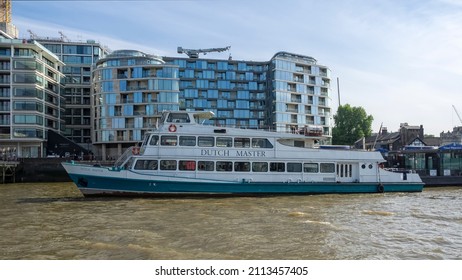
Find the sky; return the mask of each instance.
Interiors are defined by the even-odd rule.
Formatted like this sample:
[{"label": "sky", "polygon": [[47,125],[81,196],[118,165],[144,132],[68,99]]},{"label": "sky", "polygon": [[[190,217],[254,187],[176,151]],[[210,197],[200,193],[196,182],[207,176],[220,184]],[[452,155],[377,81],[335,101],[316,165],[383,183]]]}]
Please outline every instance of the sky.
[{"label": "sky", "polygon": [[193,49],[231,46],[230,52],[208,54],[202,58],[227,58],[230,54],[236,60],[269,61],[276,52],[283,51],[314,57],[320,65],[327,66],[331,71],[331,106],[335,114],[338,104],[364,108],[367,114],[373,116],[372,130],[377,133],[382,125],[390,131],[397,132],[402,123],[419,126],[423,125],[425,134],[439,135],[443,131],[452,131],[453,127],[462,125],[454,106],[462,117],[462,0],[324,0],[214,0],[88,1],[26,1],[12,0],[12,21],[19,30],[19,38],[30,38],[31,32],[41,37],[60,37],[59,30],[73,41],[92,39],[113,50],[124,49],[134,49],[163,56],[186,56],[177,52],[177,47]]}]

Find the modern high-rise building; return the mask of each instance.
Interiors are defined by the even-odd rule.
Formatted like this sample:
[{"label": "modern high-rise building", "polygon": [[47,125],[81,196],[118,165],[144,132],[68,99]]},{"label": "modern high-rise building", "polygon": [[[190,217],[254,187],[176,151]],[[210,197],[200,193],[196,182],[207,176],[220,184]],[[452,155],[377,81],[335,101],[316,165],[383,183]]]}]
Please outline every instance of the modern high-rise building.
[{"label": "modern high-rise building", "polygon": [[331,137],[330,70],[326,67],[318,64],[314,58],[285,52],[276,53],[269,61],[261,62],[226,59],[202,59],[197,57],[158,57],[135,51],[115,51],[105,58],[98,61],[93,77],[94,133],[94,143],[97,149],[96,154],[105,157],[115,157],[121,154],[125,148],[129,147],[142,140],[145,131],[154,128],[162,110],[197,110],[212,111],[216,114],[213,123],[217,125],[259,129],[268,129],[284,132],[298,133],[307,129],[327,139]]},{"label": "modern high-rise building", "polygon": [[331,99],[330,94],[330,71],[326,66],[318,65],[316,60],[312,57],[284,52],[279,52],[273,56],[269,64],[269,68],[270,72],[269,77],[271,86],[269,91],[270,123],[277,131],[286,131],[289,129],[294,129],[298,131],[303,128],[307,127],[311,129],[313,133],[331,137],[331,124],[332,119],[330,103]]},{"label": "modern high-rise building", "polygon": [[87,149],[92,148],[91,129],[92,131],[91,115],[91,74],[96,61],[106,56],[108,52],[106,48],[93,40],[79,41],[70,41],[62,32],[60,37],[55,38],[45,37],[38,37],[34,34],[30,35],[57,56],[65,63],[62,71],[65,76],[65,87],[62,95],[65,99],[65,110],[63,117],[65,124],[63,135],[67,138]]},{"label": "modern high-rise building", "polygon": [[210,110],[215,113],[216,124],[224,126],[233,126],[251,128],[271,129],[282,132],[293,131],[299,131],[306,127],[315,128],[321,134],[329,138],[331,134],[330,81],[330,71],[327,67],[317,64],[315,58],[286,52],[279,52],[268,61],[264,62],[231,60],[223,60],[164,57],[165,62],[179,66],[180,84],[180,109]]},{"label": "modern high-rise building", "polygon": [[62,117],[64,110],[62,106],[64,102],[62,94],[64,90],[64,76],[61,71],[64,64],[59,58],[35,40],[25,40],[0,38],[0,152],[2,157],[42,157],[46,155],[46,140],[48,129],[60,134],[64,127],[64,121]]},{"label": "modern high-rise building", "polygon": [[161,57],[147,54],[139,51],[129,50],[120,50],[113,52],[106,57],[97,61],[96,68],[93,72],[92,115],[94,119],[93,127],[94,131],[93,139],[96,155],[104,159],[117,157],[127,148],[143,140],[144,132],[154,129],[163,110],[179,110],[179,87],[178,66],[171,64],[166,64]]},{"label": "modern high-rise building", "polygon": [[179,66],[180,87],[180,109],[185,110],[206,110],[213,111],[215,115],[214,121],[216,125],[225,126],[232,126],[248,128],[268,128],[268,118],[269,112],[267,106],[267,93],[269,86],[267,77],[269,66],[267,62],[262,62],[185,58],[163,57],[167,63],[174,64]]}]

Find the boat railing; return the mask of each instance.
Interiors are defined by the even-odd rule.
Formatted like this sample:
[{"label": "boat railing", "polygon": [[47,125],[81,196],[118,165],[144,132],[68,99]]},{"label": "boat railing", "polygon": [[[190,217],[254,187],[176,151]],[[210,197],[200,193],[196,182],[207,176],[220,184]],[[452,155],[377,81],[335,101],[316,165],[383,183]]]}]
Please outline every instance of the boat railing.
[{"label": "boat railing", "polygon": [[123,154],[115,161],[114,166],[116,166],[117,167],[122,165],[130,156],[134,155],[139,154],[139,150],[140,151],[138,146],[132,146],[128,148],[127,148]]},{"label": "boat railing", "polygon": [[384,170],[385,170],[397,173],[418,173],[414,170],[413,170],[402,168],[384,168]]}]

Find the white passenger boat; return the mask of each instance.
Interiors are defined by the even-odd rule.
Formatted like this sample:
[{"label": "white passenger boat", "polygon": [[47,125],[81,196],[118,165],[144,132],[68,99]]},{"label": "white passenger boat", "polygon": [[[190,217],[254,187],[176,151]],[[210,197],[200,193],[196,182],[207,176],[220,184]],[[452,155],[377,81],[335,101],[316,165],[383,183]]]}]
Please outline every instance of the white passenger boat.
[{"label": "white passenger boat", "polygon": [[247,129],[231,128],[203,125],[200,121],[213,117],[213,112],[198,112],[176,111],[164,112],[158,128],[146,134],[142,146],[129,148],[117,161],[114,167],[105,167],[80,164],[75,162],[62,163],[70,177],[85,196],[96,195],[123,195],[200,194],[205,195],[214,194],[237,195],[348,193],[417,192],[422,191],[424,184],[417,173],[396,173],[382,169],[383,157],[379,152],[347,149],[343,147],[327,146],[316,146],[318,138],[309,133],[284,133]]}]

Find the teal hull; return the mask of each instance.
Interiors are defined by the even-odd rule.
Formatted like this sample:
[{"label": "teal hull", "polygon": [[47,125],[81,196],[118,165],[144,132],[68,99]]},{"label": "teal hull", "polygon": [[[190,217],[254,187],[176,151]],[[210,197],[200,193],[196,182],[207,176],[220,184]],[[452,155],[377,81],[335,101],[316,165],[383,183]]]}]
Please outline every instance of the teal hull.
[{"label": "teal hull", "polygon": [[225,195],[248,195],[293,194],[319,194],[342,193],[370,193],[393,192],[422,192],[424,183],[384,183],[380,184],[376,183],[315,183],[317,182],[285,183],[280,182],[270,183],[243,182],[235,183],[205,183],[146,180],[126,179],[83,175],[69,174],[70,177],[85,196],[124,196],[131,195],[135,196],[176,195],[180,194],[187,195],[193,194],[202,195],[220,194]]}]

